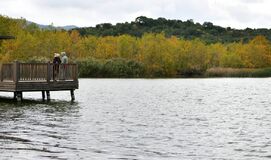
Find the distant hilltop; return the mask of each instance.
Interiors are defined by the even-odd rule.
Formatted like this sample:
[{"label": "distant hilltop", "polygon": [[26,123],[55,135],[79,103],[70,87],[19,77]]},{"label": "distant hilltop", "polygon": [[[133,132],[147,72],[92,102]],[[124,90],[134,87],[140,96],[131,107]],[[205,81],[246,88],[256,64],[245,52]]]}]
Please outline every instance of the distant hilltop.
[{"label": "distant hilltop", "polygon": [[105,23],[99,24],[94,27],[75,28],[72,30],[78,30],[82,36],[92,35],[99,36],[116,36],[126,34],[134,36],[141,37],[145,33],[159,33],[164,32],[167,37],[174,36],[184,39],[192,39],[199,38],[209,43],[214,43],[219,42],[226,43],[244,41],[242,42],[247,42],[256,36],[260,35],[264,36],[269,40],[271,40],[271,29],[262,28],[258,29],[247,28],[242,30],[243,29],[236,29],[229,27],[225,28],[220,26],[215,25],[210,22],[204,22],[203,24],[197,23],[190,19],[185,21],[179,20],[173,20],[162,18],[153,19],[143,16],[137,17],[133,22],[117,23],[115,26],[109,23]]},{"label": "distant hilltop", "polygon": [[63,29],[68,31],[69,30],[76,28],[79,28],[77,26],[73,25],[58,26],[54,26],[53,24],[49,25],[45,25],[36,23],[35,22],[27,21],[28,24],[34,24],[38,26],[39,28],[44,29],[53,29],[51,28],[56,29]]},{"label": "distant hilltop", "polygon": [[[11,18],[7,16],[4,16],[0,14],[0,20],[1,24],[0,29],[8,24],[13,23],[18,23],[25,24],[25,26],[30,26],[42,29],[54,30],[55,29],[60,30],[64,29],[62,30],[66,30],[68,31],[75,28],[78,28],[78,26],[74,25],[57,26],[54,26],[53,23],[48,25],[40,24],[39,24],[35,22],[30,21],[23,18]],[[0,34],[1,36],[1,31]]]},{"label": "distant hilltop", "polygon": [[[73,25],[68,25],[64,26],[57,26],[54,28],[59,29],[63,29],[68,31],[75,28],[79,28],[77,26]],[[43,25],[37,24],[40,28],[45,29],[47,29],[51,26],[49,25]]]},{"label": "distant hilltop", "polygon": [[164,33],[166,37],[176,36],[178,38],[188,40],[199,38],[207,43],[215,43],[219,42],[221,43],[242,42],[247,43],[255,37],[260,35],[266,37],[271,42],[271,29],[263,28],[259,28],[255,29],[251,28],[241,29],[236,29],[229,27],[223,27],[216,25],[211,22],[205,22],[202,24],[195,22],[191,19],[185,21],[179,20],[173,20],[169,19],[161,18],[154,19],[143,16],[137,17],[134,21],[114,24],[108,23],[104,23],[98,24],[94,27],[78,27],[74,25],[60,26],[37,24],[38,23],[28,21],[22,18],[20,19],[14,19],[0,15],[5,21],[22,21],[27,24],[28,28],[32,26],[32,27],[36,28],[52,30],[65,30],[70,31],[74,30],[79,32],[81,36],[87,36],[91,35],[100,37],[107,36],[132,35],[130,36],[140,37],[147,33]]}]

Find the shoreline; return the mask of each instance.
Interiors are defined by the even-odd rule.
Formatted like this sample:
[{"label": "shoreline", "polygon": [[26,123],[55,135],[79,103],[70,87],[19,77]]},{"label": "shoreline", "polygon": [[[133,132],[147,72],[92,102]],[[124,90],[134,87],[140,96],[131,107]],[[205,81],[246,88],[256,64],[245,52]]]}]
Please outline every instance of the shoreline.
[{"label": "shoreline", "polygon": [[267,78],[271,77],[271,68],[259,68],[255,69],[251,68],[224,68],[218,67],[220,68],[213,68],[207,69],[205,73],[199,74],[182,75],[170,76],[136,76],[130,75],[122,76],[124,75],[106,76],[80,76],[79,74],[79,78],[88,78],[107,79],[117,79],[121,78],[126,79],[168,79],[181,78],[185,79],[194,78]]}]

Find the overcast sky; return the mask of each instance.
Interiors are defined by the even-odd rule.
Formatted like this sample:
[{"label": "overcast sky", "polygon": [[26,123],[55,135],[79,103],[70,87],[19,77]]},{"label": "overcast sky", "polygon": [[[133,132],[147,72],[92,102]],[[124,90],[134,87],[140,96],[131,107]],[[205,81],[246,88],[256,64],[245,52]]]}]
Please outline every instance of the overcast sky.
[{"label": "overcast sky", "polygon": [[142,15],[153,18],[163,17],[169,19],[178,19],[183,20],[192,19],[196,22],[202,23],[207,21],[219,25],[226,27],[229,26],[235,28],[244,28],[248,27],[253,28],[271,28],[271,0],[0,0],[0,14],[11,17],[16,18],[22,17],[34,22],[41,24],[49,24],[53,23],[56,26],[70,25],[85,26],[95,26],[96,24],[108,22],[114,24],[118,22],[128,22],[132,21],[137,17]]}]

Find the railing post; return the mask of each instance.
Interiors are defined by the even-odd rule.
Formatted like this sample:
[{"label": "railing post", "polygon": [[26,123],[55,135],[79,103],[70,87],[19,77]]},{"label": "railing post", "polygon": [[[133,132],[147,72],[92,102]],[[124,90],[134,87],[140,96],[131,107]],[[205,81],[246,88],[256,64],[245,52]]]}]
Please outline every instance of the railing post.
[{"label": "railing post", "polygon": [[76,64],[75,63],[74,68],[75,66],[74,71],[75,69],[74,74],[75,74],[74,77],[74,81],[78,81],[78,65]]},{"label": "railing post", "polygon": [[50,60],[47,64],[47,82],[49,83],[51,79],[51,69],[50,64],[51,66],[50,62]]},{"label": "railing post", "polygon": [[3,64],[1,62],[1,66],[0,77],[0,81],[3,82]]},{"label": "railing post", "polygon": [[19,62],[17,61],[14,62],[13,73],[13,80],[16,84],[19,80],[20,74]]}]

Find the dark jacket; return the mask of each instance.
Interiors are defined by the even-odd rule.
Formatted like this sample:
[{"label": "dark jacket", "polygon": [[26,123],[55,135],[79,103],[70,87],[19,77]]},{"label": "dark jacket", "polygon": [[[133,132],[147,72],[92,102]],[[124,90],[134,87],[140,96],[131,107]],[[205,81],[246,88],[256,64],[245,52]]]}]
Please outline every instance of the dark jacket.
[{"label": "dark jacket", "polygon": [[53,62],[53,64],[61,64],[61,60],[60,57],[54,57]]}]

